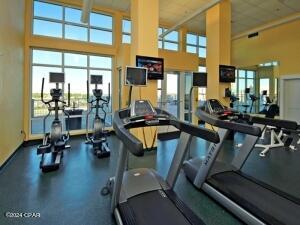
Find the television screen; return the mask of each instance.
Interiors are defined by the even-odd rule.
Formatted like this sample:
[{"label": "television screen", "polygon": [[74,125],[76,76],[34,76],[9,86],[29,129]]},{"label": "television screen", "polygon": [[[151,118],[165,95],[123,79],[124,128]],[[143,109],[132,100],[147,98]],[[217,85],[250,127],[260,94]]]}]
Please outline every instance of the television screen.
[{"label": "television screen", "polygon": [[207,87],[207,73],[199,72],[194,72],[193,75],[193,86],[196,87]]},{"label": "television screen", "polygon": [[161,81],[164,77],[164,62],[163,58],[150,57],[142,56],[138,56],[137,54],[136,59],[136,66],[139,67],[144,67],[148,69],[148,79],[155,79],[153,80],[161,79]]},{"label": "television screen", "polygon": [[126,69],[125,80],[125,85],[134,86],[146,86],[147,84],[147,69],[143,67],[128,67],[127,65]]},{"label": "television screen", "polygon": [[90,83],[93,84],[102,84],[103,83],[103,79],[102,75],[91,75],[90,78]]},{"label": "television screen", "polygon": [[246,94],[249,94],[250,92],[250,88],[246,88],[245,91]]},{"label": "television screen", "polygon": [[63,73],[54,72],[50,72],[49,75],[49,82],[52,83],[64,83],[65,81],[65,74]]},{"label": "television screen", "polygon": [[219,82],[229,83],[234,82],[235,82],[235,67],[231,66],[221,65],[219,67]]}]

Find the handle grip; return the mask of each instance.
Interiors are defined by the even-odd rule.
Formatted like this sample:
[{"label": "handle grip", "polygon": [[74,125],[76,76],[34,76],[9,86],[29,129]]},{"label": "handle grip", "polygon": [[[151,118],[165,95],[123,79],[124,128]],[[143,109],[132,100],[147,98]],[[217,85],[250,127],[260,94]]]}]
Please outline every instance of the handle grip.
[{"label": "handle grip", "polygon": [[111,98],[110,94],[111,96],[110,89],[110,83],[108,83],[108,96],[107,100],[108,102],[107,103],[111,102],[110,101],[110,96]]},{"label": "handle grip", "polygon": [[88,103],[90,98],[89,93],[89,81],[87,80],[86,84],[87,82],[87,101]]},{"label": "handle grip", "polygon": [[68,108],[70,105],[70,83],[68,83]]},{"label": "handle grip", "polygon": [[44,100],[44,82],[45,78],[42,78],[42,82],[41,93],[41,101],[46,104],[46,102]]}]

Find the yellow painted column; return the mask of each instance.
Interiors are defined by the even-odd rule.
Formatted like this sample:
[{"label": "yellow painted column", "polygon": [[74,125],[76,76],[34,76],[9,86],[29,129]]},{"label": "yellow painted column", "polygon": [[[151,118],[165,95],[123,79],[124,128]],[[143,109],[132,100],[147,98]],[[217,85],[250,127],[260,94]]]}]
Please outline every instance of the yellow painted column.
[{"label": "yellow painted column", "polygon": [[185,27],[181,27],[179,30],[179,51],[182,52],[186,52],[186,42],[187,28]]},{"label": "yellow painted column", "polygon": [[[130,61],[132,66],[135,66],[136,62],[136,55],[149,56],[154,57],[158,57],[158,38],[159,16],[159,0],[131,0],[131,11],[132,31],[131,38],[132,36],[130,55]],[[148,84],[147,87],[133,87],[132,96],[132,101],[139,99],[145,99],[149,100],[155,107],[157,104],[157,80],[148,80]],[[137,129],[133,131],[136,136],[144,143],[144,148],[156,147],[156,128],[147,128],[142,129]]]},{"label": "yellow painted column", "polygon": [[224,98],[225,93],[225,88],[231,85],[228,83],[219,83],[219,65],[230,65],[231,52],[231,4],[230,0],[223,0],[218,4],[211,8],[206,12],[206,25],[207,47],[207,53],[206,64],[208,76],[207,98],[215,98],[220,100],[224,104],[228,105],[230,100]]}]

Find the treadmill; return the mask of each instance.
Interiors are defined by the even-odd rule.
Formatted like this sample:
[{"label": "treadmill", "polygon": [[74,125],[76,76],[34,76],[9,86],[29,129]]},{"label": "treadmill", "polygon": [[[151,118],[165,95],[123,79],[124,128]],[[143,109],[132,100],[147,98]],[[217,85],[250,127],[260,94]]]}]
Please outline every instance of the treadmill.
[{"label": "treadmill", "polygon": [[[260,124],[278,127],[289,127],[289,129],[296,129],[297,123],[290,121],[256,117],[252,117],[248,115],[242,114],[239,116],[246,118],[249,123],[253,123],[254,125],[242,124],[231,121],[221,120],[214,116],[198,108],[196,115],[202,120],[211,125],[217,127],[220,138],[220,142],[217,144],[212,143],[209,148],[207,155],[203,160],[197,157],[184,162],[183,169],[188,179],[198,188],[202,190],[247,224],[260,225],[266,224],[279,225],[300,225],[300,201],[295,197],[289,195],[248,175],[240,171],[254,147],[261,134],[261,129],[255,125]],[[223,143],[230,131],[236,131],[245,134],[245,139],[242,146],[230,165],[221,162],[216,159],[222,148]]]},{"label": "treadmill", "polygon": [[[202,225],[205,223],[194,214],[192,210],[179,199],[173,190],[175,184],[187,152],[189,143],[193,136],[199,137],[214,143],[219,143],[219,138],[217,132],[204,128],[199,127],[180,121],[169,113],[158,108],[154,108],[148,100],[137,100],[132,103],[130,107],[115,112],[113,122],[113,126],[117,136],[122,142],[120,148],[115,177],[110,179],[110,186],[112,189],[111,211],[115,218],[118,225],[132,225],[136,224],[141,225]],[[133,135],[128,129],[135,128],[141,128],[151,126],[168,126],[172,125],[181,131],[180,138],[165,181],[155,170],[147,168],[141,168],[126,170],[126,165],[129,153],[141,158],[144,154],[142,142]]]}]

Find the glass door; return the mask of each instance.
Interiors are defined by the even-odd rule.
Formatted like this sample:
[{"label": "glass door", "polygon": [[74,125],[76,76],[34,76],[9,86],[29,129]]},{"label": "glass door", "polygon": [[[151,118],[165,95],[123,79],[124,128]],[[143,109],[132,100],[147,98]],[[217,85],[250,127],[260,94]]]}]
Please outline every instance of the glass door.
[{"label": "glass door", "polygon": [[259,80],[259,90],[260,98],[259,111],[262,111],[264,107],[264,105],[263,105],[265,101],[265,99],[263,99],[262,91],[263,93],[263,91],[267,91],[267,95],[271,94],[270,93],[270,79],[268,78],[262,78],[260,79]]},{"label": "glass door", "polygon": [[180,101],[179,100],[179,74],[177,73],[167,73],[166,76],[166,110],[178,118],[179,116]]}]

